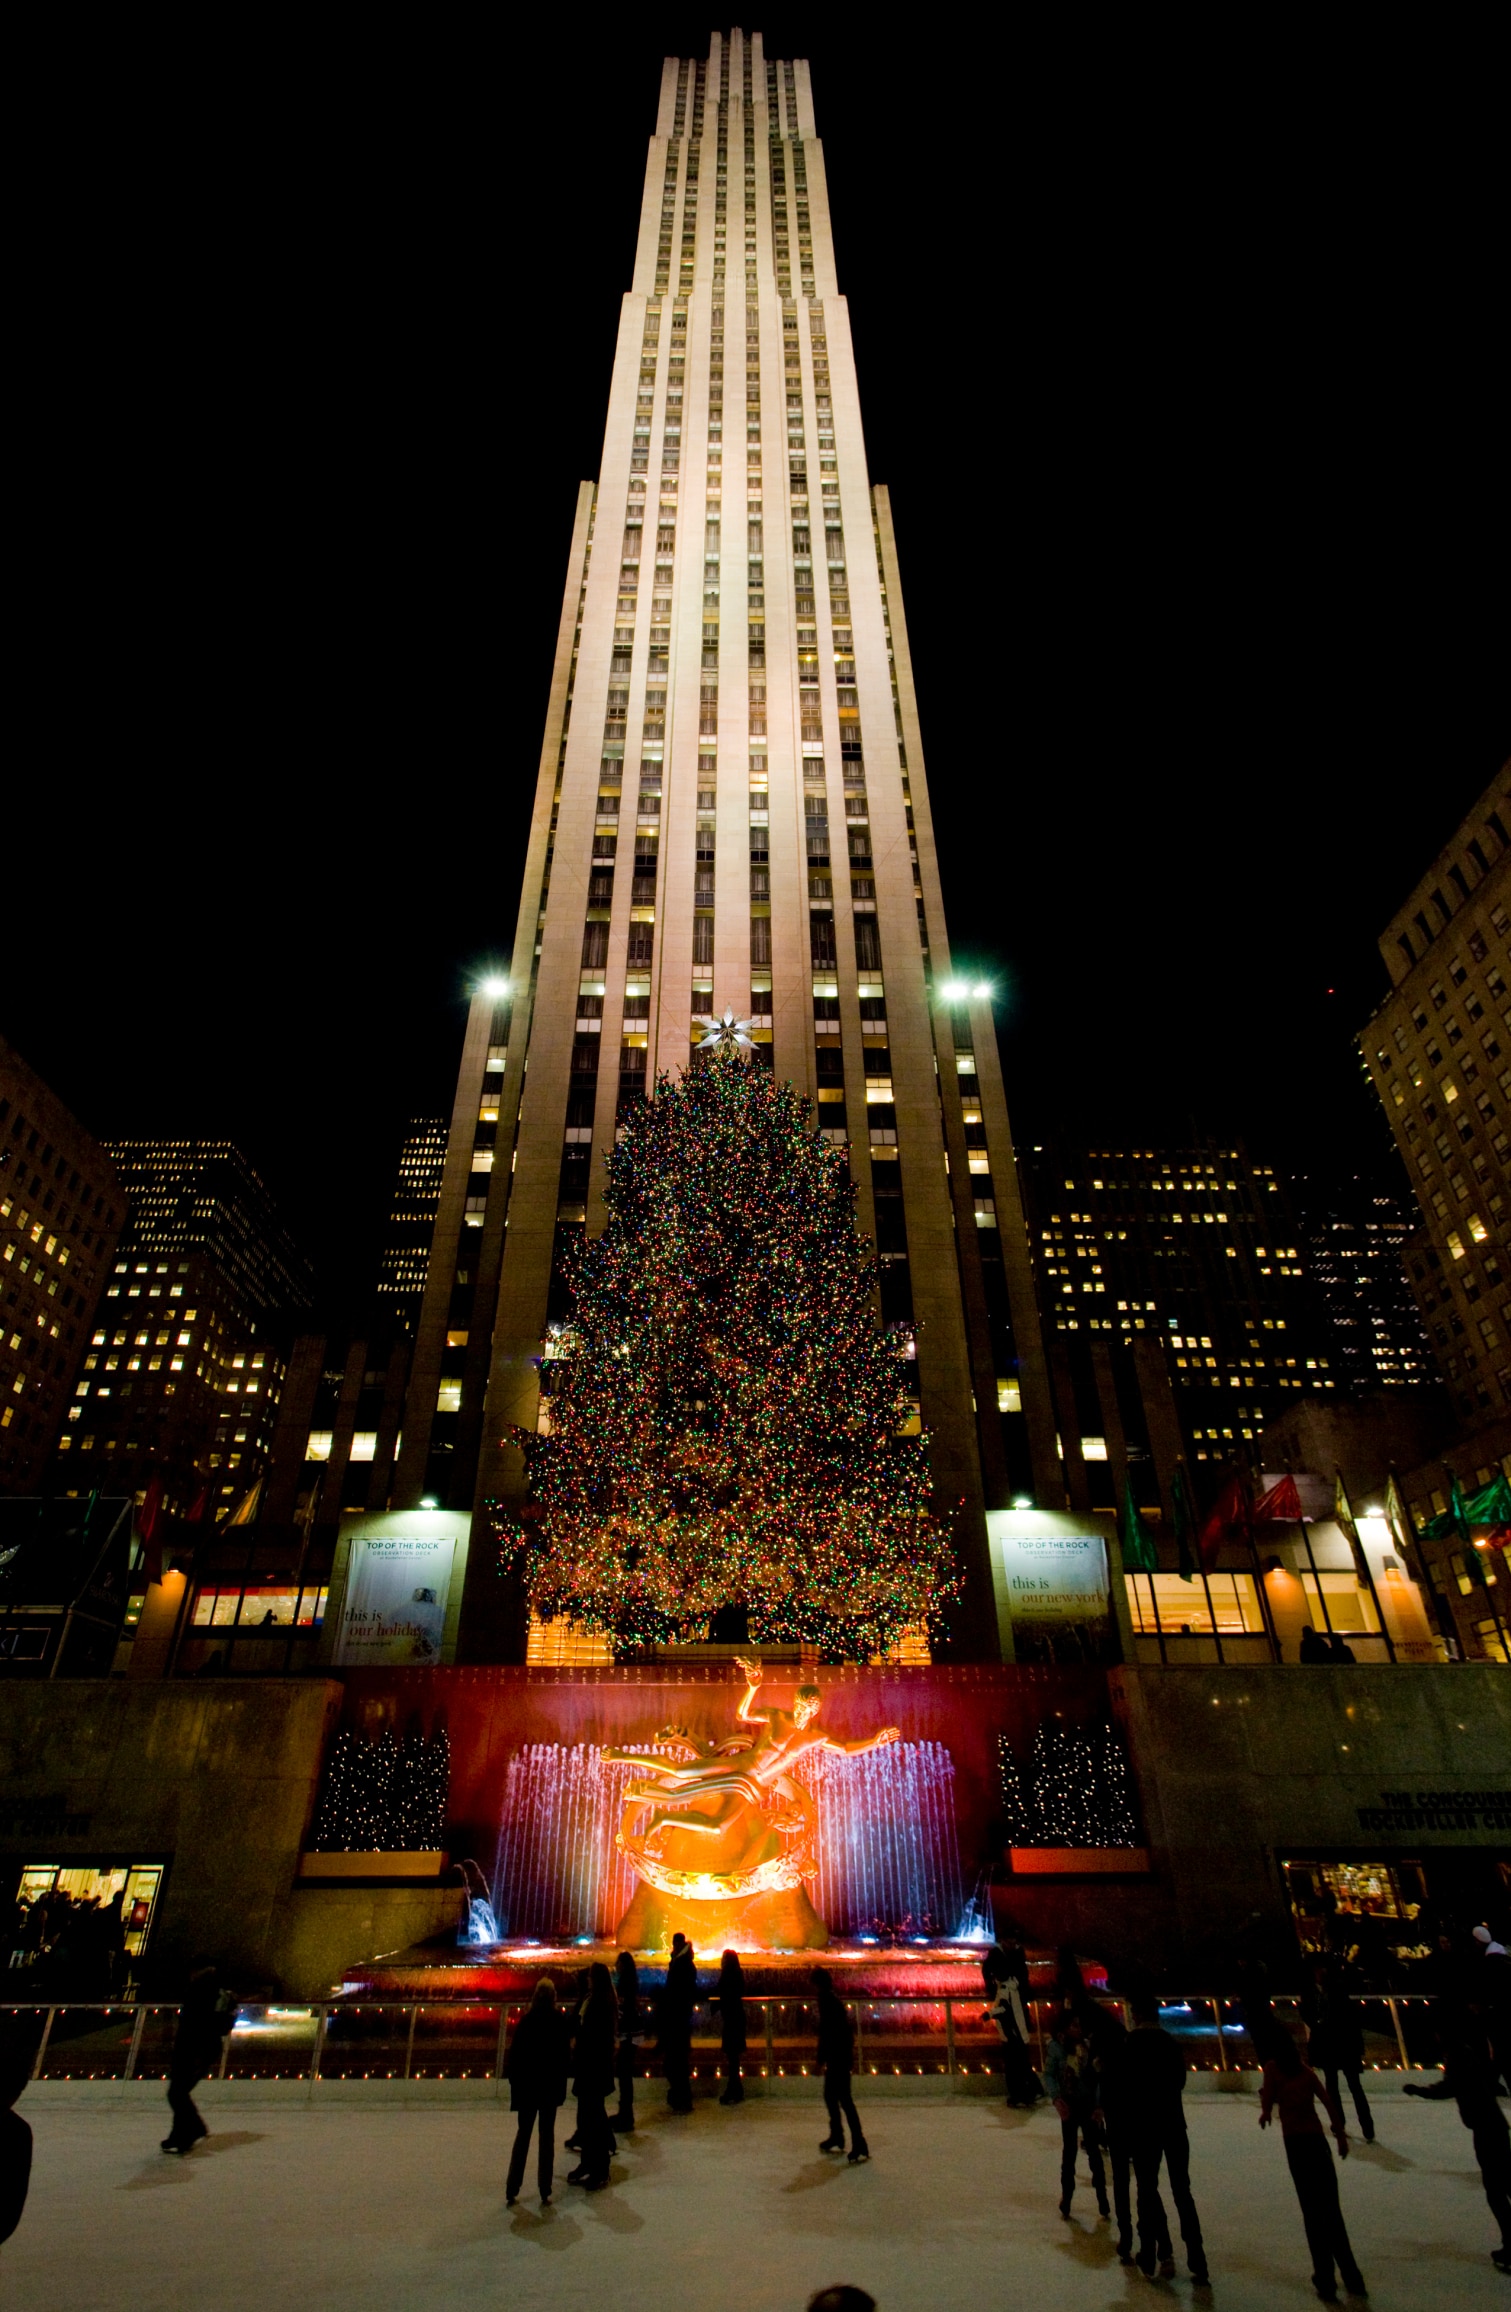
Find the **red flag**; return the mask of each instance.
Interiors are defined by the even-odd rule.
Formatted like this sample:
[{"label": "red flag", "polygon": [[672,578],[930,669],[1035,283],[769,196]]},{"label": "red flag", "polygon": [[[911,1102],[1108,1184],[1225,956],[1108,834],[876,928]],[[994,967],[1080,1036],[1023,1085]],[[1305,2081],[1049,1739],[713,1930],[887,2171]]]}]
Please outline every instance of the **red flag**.
[{"label": "red flag", "polygon": [[163,1520],[163,1489],[160,1476],[154,1474],[149,1481],[137,1513],[137,1530],[143,1551],[143,1569],[147,1583],[160,1582],[163,1575],[161,1536]]},{"label": "red flag", "polygon": [[199,1489],[181,1521],[185,1524],[197,1524],[203,1521],[208,1507],[208,1486],[202,1485]]},{"label": "red flag", "polygon": [[1225,1539],[1248,1537],[1250,1515],[1246,1490],[1241,1478],[1235,1475],[1221,1491],[1198,1532],[1197,1541],[1198,1553],[1203,1569],[1208,1572],[1214,1569],[1219,1548]]},{"label": "red flag", "polygon": [[1303,1513],[1298,1491],[1293,1477],[1287,1473],[1256,1504],[1253,1513],[1254,1522],[1302,1523]]}]

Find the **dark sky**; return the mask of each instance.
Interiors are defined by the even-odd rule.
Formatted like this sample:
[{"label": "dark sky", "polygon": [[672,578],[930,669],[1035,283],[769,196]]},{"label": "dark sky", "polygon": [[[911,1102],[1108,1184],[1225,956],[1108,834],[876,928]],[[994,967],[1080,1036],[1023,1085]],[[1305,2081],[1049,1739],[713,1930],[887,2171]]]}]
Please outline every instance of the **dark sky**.
[{"label": "dark sky", "polygon": [[[1379,1164],[1386,1153],[1349,1045],[1383,986],[1374,935],[1511,747],[1507,653],[1504,273],[1488,53],[1360,46],[1392,34],[1357,24],[1335,55],[1237,24],[1195,50],[1077,20],[1049,48],[980,32],[950,49],[864,44],[853,13],[764,19],[770,47],[812,56],[874,475],[891,484],[955,953],[997,980],[1010,1096],[1021,1135],[1154,1136],[1236,1128],[1283,1163]],[[96,1131],[229,1132],[262,1168],[337,1295],[364,1279],[404,1116],[448,1104],[470,972],[508,949],[577,478],[593,474],[663,50],[701,51],[705,18],[570,19],[528,47],[419,22],[351,28],[352,46],[285,51],[288,29],[87,61],[87,102],[54,80],[13,364],[24,400],[11,698],[26,709],[5,819],[3,1031]]]}]

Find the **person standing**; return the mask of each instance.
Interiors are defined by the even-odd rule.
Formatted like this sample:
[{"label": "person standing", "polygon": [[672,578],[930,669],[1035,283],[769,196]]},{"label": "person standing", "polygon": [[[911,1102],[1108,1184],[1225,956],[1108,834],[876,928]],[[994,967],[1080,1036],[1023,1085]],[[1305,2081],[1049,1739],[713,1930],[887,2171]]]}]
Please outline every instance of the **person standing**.
[{"label": "person standing", "polygon": [[685,1936],[679,1932],[673,1935],[672,1950],[659,2003],[657,2034],[667,2086],[667,2109],[679,2113],[690,2113],[693,2107],[691,2080],[691,2033],[699,1990],[693,1951]]},{"label": "person standing", "polygon": [[634,2096],[634,2041],[639,2022],[639,1995],[638,1972],[632,1952],[622,1950],[617,1956],[615,1974],[618,2033],[617,2068],[619,2095],[618,2109],[609,2119],[610,2130],[633,2133],[635,2129]]},{"label": "person standing", "polygon": [[1319,2101],[1325,2110],[1342,2160],[1348,2156],[1348,2141],[1340,2103],[1303,2059],[1289,2032],[1278,2026],[1268,2039],[1264,2063],[1259,2127],[1267,2128],[1278,2110],[1286,2155],[1300,2207],[1313,2265],[1313,2285],[1320,2299],[1335,2302],[1338,2293],[1335,2263],[1349,2294],[1367,2294],[1365,2282],[1353,2254],[1341,2210],[1335,2164],[1316,2110]]},{"label": "person standing", "polygon": [[1160,2026],[1157,1999],[1142,1989],[1129,2000],[1133,2023],[1118,2052],[1116,2096],[1120,2126],[1125,2127],[1136,2188],[1138,2250],[1135,2260],[1146,2276],[1153,2276],[1157,2265],[1163,2278],[1173,2276],[1174,2260],[1165,2208],[1159,2186],[1162,2165],[1167,2173],[1193,2283],[1204,2286],[1209,2277],[1200,2222],[1189,2181],[1189,2140],[1184,2115],[1185,2060],[1176,2041]]},{"label": "person standing", "polygon": [[192,1969],[181,2006],[170,2062],[167,2096],[173,2117],[169,2135],[160,2143],[163,2152],[184,2156],[209,2132],[193,2100],[193,2089],[218,2066],[234,2014],[234,2004],[223,1996],[215,1964],[201,1960]]},{"label": "person standing", "polygon": [[1488,2027],[1490,2017],[1478,2001],[1470,2002],[1444,2031],[1444,2077],[1463,2124],[1470,2132],[1487,2202],[1501,2232],[1501,2245],[1491,2252],[1493,2262],[1502,2272],[1511,2272],[1511,2130],[1497,2100],[1501,2069]]},{"label": "person standing", "polygon": [[615,2146],[606,2111],[606,2098],[615,2081],[615,2033],[616,2005],[613,1981],[604,1962],[592,1963],[588,1995],[579,2016],[574,2053],[574,2083],[577,2101],[576,2137],[579,2145],[579,2165],[569,2173],[567,2181],[596,2191],[609,2183],[610,2158]]},{"label": "person standing", "polygon": [[557,2006],[554,1979],[544,1976],[536,1983],[530,2007],[517,2026],[505,2060],[505,2073],[510,2083],[510,2107],[516,2117],[516,2132],[506,2179],[506,2204],[514,2205],[522,2185],[532,2131],[538,2126],[538,2183],[541,2205],[549,2204],[552,2194],[556,2113],[566,2096],[571,2044],[569,2023]]},{"label": "person standing", "polygon": [[986,2012],[998,2027],[1003,2047],[1004,2083],[1007,2103],[1014,2107],[1031,2106],[1043,2097],[1044,2090],[1032,2063],[1028,2014],[1029,1981],[1026,1955],[1019,1944],[994,1949],[983,1967],[991,2002]]},{"label": "person standing", "polygon": [[823,2094],[829,2121],[828,2134],[819,2147],[822,2152],[845,2151],[844,2119],[848,2119],[850,2130],[849,2164],[857,2164],[870,2158],[869,2148],[854,2105],[851,2081],[854,2065],[855,2027],[848,2009],[835,1993],[829,1969],[819,1966],[812,1971],[817,1994],[817,2059],[824,2076]]},{"label": "person standing", "polygon": [[1060,2120],[1062,2141],[1060,2215],[1069,2221],[1075,2185],[1078,2142],[1085,2149],[1100,2217],[1110,2215],[1101,2150],[1101,2132],[1097,2117],[1098,2088],[1087,2033],[1076,2015],[1066,2008],[1060,2014],[1046,2050],[1044,2080]]},{"label": "person standing", "polygon": [[720,1975],[712,2003],[719,2013],[724,2087],[719,2100],[726,2107],[744,2100],[742,2068],[747,2045],[744,1978],[738,1954],[730,1948],[723,1953]]},{"label": "person standing", "polygon": [[1121,2264],[1133,2262],[1133,2226],[1130,2188],[1132,2151],[1122,2073],[1122,2057],[1128,2034],[1121,2017],[1093,2000],[1084,2018],[1091,2049],[1096,2085],[1096,2119],[1101,2129],[1111,2171],[1112,2201],[1117,2227],[1117,2255]]},{"label": "person standing", "polygon": [[30,2060],[24,2055],[9,2053],[0,2058],[0,2244],[12,2237],[20,2223],[28,2194],[32,2163],[33,2136],[29,2125],[13,2107],[30,2078]]},{"label": "person standing", "polygon": [[1349,1994],[1341,1965],[1335,1961],[1315,1969],[1313,1988],[1303,2002],[1303,2015],[1308,2027],[1308,2056],[1312,2065],[1324,2079],[1333,2098],[1339,2102],[1339,2077],[1347,2080],[1364,2142],[1374,2142],[1375,2132],[1371,2110],[1361,2081],[1364,2058],[1363,2034],[1357,2006]]}]

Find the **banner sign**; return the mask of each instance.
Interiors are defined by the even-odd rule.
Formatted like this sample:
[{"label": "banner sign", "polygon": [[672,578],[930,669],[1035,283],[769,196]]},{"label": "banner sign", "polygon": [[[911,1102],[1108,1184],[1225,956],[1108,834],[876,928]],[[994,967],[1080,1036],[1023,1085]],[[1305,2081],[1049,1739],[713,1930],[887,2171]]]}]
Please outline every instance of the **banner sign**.
[{"label": "banner sign", "polygon": [[1009,1612],[1014,1621],[1082,1622],[1106,1616],[1109,1609],[1106,1544],[1098,1533],[1026,1533],[1004,1529],[1010,1521],[993,1519],[993,1538],[1000,1553]]},{"label": "banner sign", "polygon": [[455,1548],[454,1535],[358,1535],[353,1540],[335,1662],[343,1667],[435,1664],[440,1661]]}]

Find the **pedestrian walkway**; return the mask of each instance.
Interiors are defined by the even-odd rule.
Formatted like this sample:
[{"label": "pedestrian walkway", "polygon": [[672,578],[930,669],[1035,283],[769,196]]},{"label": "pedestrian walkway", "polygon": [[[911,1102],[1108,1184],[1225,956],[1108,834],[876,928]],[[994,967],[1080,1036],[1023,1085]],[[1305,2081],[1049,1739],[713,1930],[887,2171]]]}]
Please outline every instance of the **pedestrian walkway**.
[{"label": "pedestrian walkway", "polygon": [[[819,2285],[847,2279],[871,2290],[882,2312],[986,2312],[1011,2303],[1057,2312],[1194,2301],[1186,2276],[1158,2287],[1120,2265],[1083,2181],[1069,2226],[1057,2217],[1059,2129],[1051,2113],[1018,2114],[978,2100],[861,2100],[874,2159],[856,2168],[818,2155],[826,2120],[816,2084],[811,2104],[773,2100],[670,2117],[652,2087],[641,2127],[614,2162],[615,2188],[590,2198],[559,2182],[555,2208],[542,2215],[529,2189],[512,2212],[502,2198],[512,2119],[494,2103],[426,2109],[236,2101],[214,2086],[201,2092],[213,2136],[184,2162],[157,2152],[167,2115],[159,2093],[105,2106],[68,2087],[28,2091],[20,2107],[36,2131],[35,2182],[20,2232],[0,2252],[0,2297],[61,2312],[113,2312],[134,2303],[166,2312],[266,2312],[269,2305],[339,2306],[342,2312],[472,2312],[493,2303],[532,2312],[800,2312]],[[1508,2303],[1508,2283],[1487,2261],[1494,2234],[1466,2133],[1453,2108],[1404,2100],[1393,2083],[1378,2095],[1379,2144],[1355,2151],[1341,2177],[1346,2217],[1378,2312],[1465,2312]],[[1298,2209],[1277,2133],[1260,2136],[1254,2097],[1190,2096],[1193,2184],[1209,2242],[1215,2312],[1269,2312],[1314,2304]]]}]

